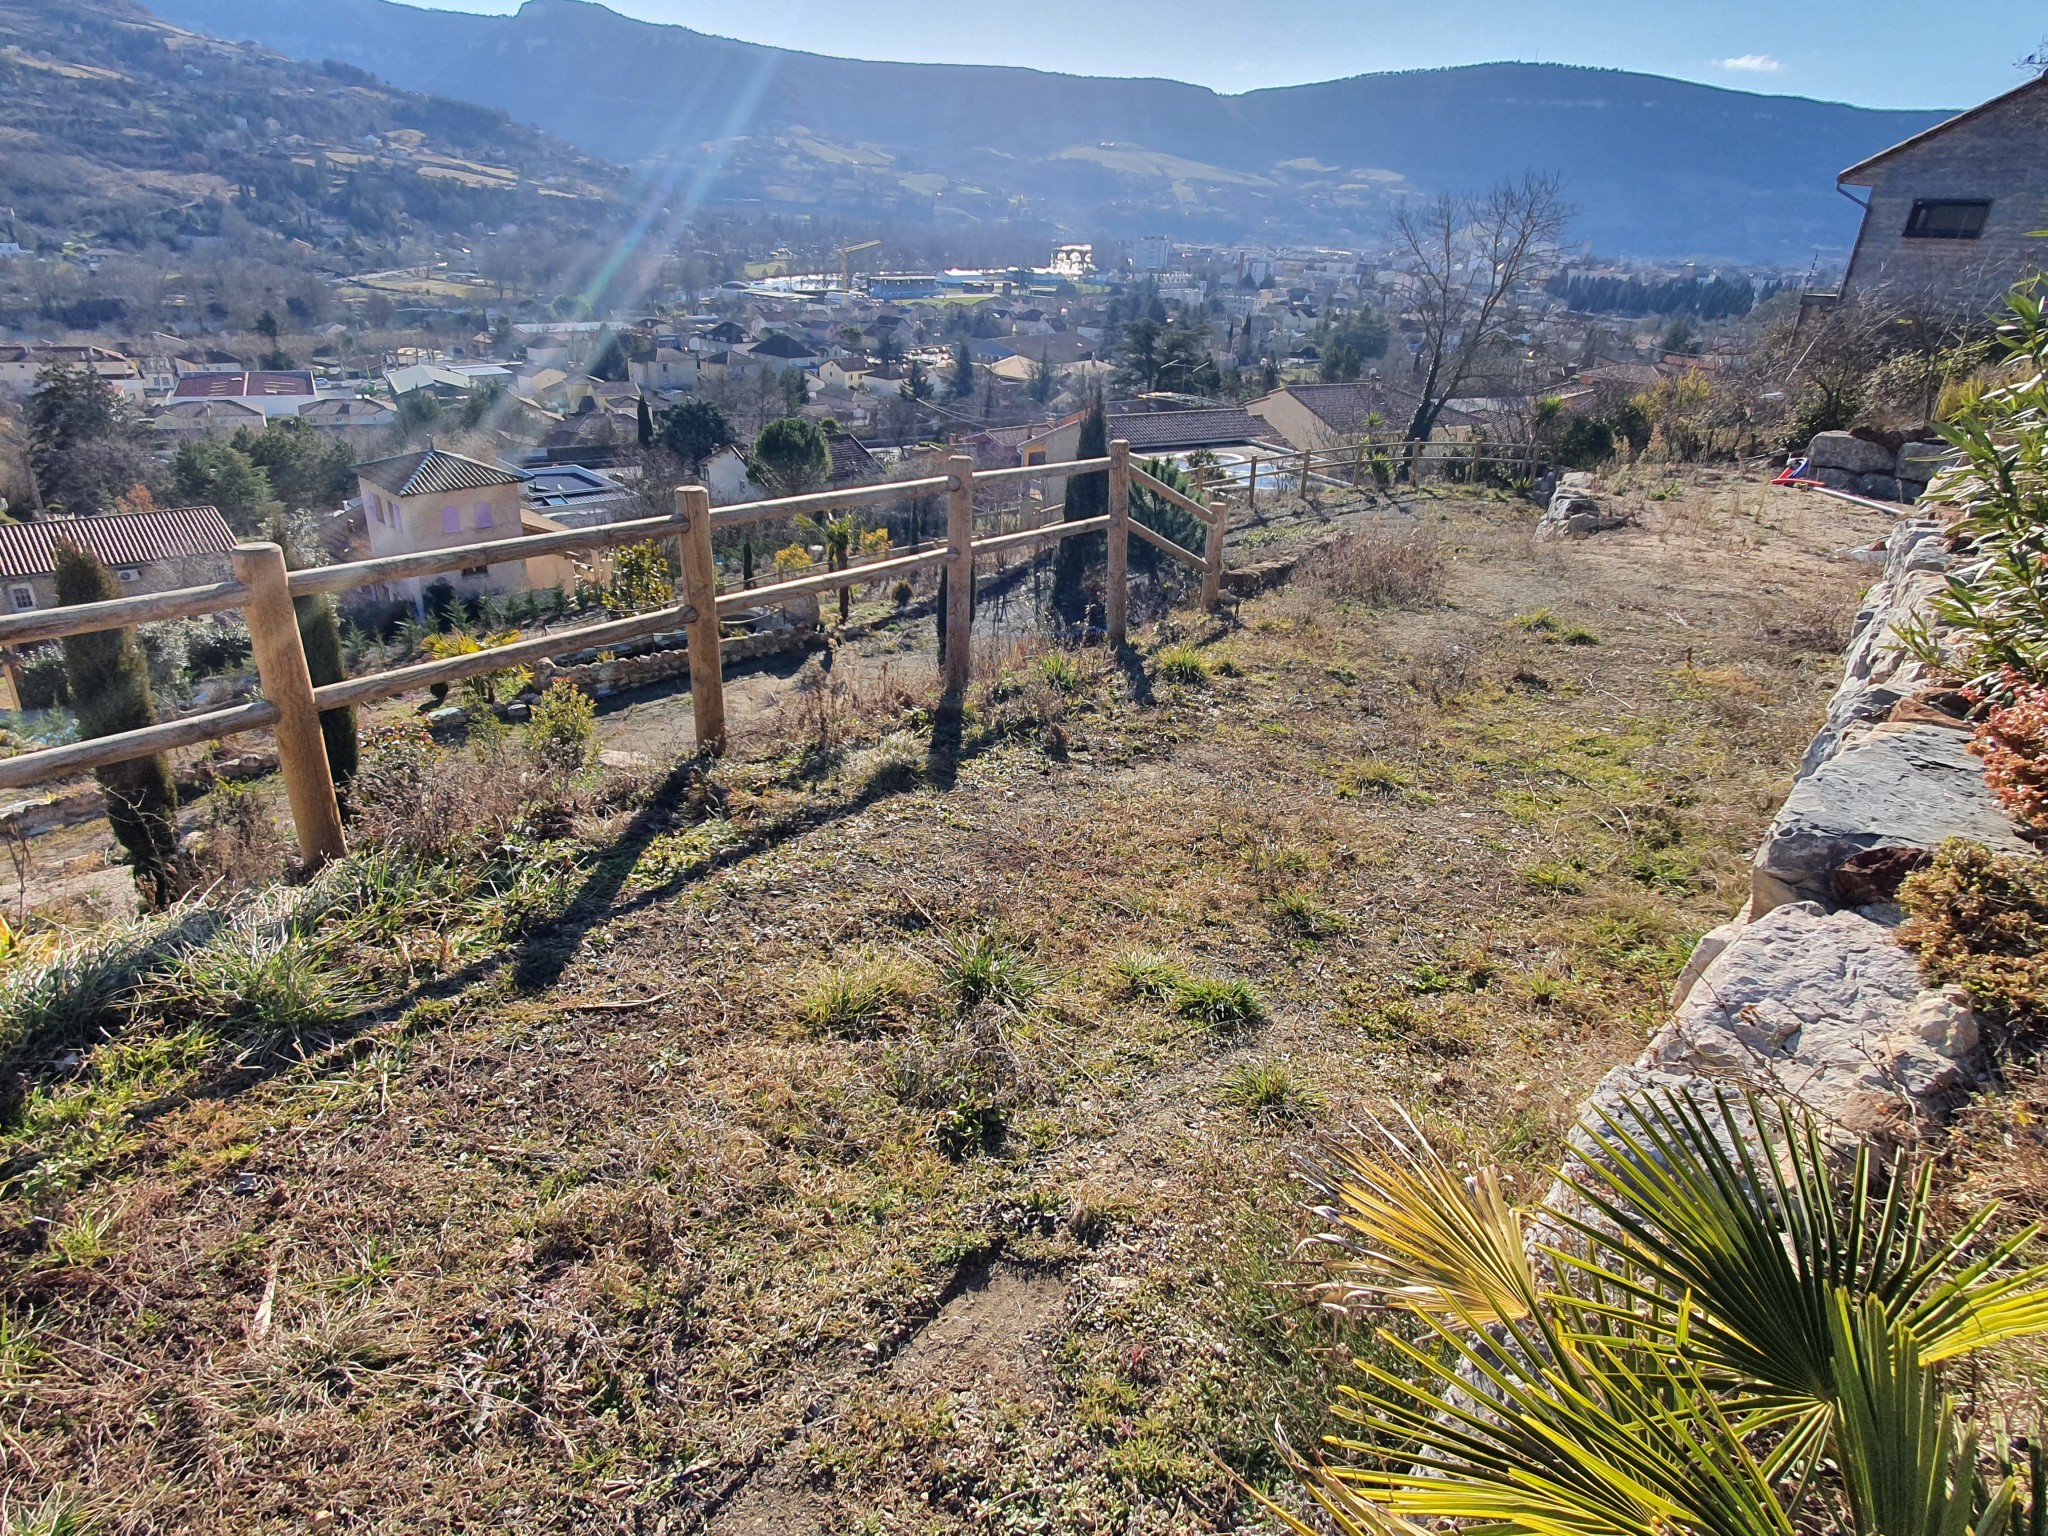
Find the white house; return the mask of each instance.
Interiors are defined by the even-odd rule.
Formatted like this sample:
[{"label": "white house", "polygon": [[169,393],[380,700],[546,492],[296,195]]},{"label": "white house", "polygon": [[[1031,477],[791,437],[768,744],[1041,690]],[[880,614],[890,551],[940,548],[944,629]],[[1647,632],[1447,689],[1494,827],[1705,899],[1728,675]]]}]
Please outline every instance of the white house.
[{"label": "white house", "polygon": [[173,403],[191,400],[233,400],[259,411],[266,419],[294,415],[318,396],[311,372],[290,370],[190,374],[180,379],[171,397]]},{"label": "white house", "polygon": [[666,346],[657,348],[651,360],[637,360],[629,363],[629,377],[634,384],[643,390],[662,393],[695,390],[699,379],[699,363],[696,354]]}]

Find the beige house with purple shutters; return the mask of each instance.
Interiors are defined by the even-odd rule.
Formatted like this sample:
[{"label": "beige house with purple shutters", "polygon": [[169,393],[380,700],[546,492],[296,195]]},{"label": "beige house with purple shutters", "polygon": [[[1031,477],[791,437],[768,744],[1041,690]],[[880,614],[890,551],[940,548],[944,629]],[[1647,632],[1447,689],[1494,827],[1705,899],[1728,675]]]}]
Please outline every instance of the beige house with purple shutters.
[{"label": "beige house with purple shutters", "polygon": [[[372,559],[517,538],[525,534],[560,531],[560,526],[523,506],[522,491],[525,477],[514,471],[433,447],[356,466]],[[501,594],[574,584],[575,570],[565,557],[549,556],[492,563],[487,561],[438,576],[406,578],[379,585],[373,590],[386,600],[403,599],[419,604],[427,587],[444,580],[461,596]]]}]

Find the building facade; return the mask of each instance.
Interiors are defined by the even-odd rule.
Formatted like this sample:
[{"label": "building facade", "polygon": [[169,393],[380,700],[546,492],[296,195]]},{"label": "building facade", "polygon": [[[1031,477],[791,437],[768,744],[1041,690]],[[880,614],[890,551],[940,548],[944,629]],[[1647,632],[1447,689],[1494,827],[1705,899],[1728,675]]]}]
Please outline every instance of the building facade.
[{"label": "building facade", "polygon": [[2048,78],[2037,78],[1843,171],[1837,184],[1868,190],[1864,219],[1841,294],[1843,302],[1889,302],[1905,308],[1944,313],[1987,313],[2014,284],[2048,266],[2048,242],[2034,236],[2048,226]]},{"label": "building facade", "polygon": [[[356,466],[371,554],[375,558],[514,539],[530,532],[559,531],[559,526],[525,508],[522,493],[524,477],[516,472],[432,447]],[[481,562],[441,576],[404,578],[379,585],[379,596],[421,604],[427,587],[444,580],[458,596],[497,595],[573,583],[574,567],[561,557]]]}]

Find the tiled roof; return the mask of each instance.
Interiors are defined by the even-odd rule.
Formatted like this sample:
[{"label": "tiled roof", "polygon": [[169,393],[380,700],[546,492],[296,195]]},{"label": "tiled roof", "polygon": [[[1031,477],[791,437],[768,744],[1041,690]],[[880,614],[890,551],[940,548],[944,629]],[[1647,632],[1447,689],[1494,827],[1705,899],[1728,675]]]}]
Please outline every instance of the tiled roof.
[{"label": "tiled roof", "polygon": [[1134,451],[1151,451],[1248,443],[1271,431],[1266,422],[1237,407],[1167,411],[1149,414],[1118,414],[1109,419],[1109,436],[1127,440]]},{"label": "tiled roof", "polygon": [[864,446],[850,434],[842,431],[827,433],[827,445],[832,461],[831,482],[835,487],[881,478],[882,466]]},{"label": "tiled roof", "polygon": [[402,497],[481,488],[518,482],[521,477],[516,473],[442,450],[431,448],[356,466],[355,474],[393,495]]},{"label": "tiled roof", "polygon": [[78,518],[54,518],[0,526],[0,577],[16,579],[53,573],[55,546],[65,542],[88,549],[110,568],[135,566],[159,560],[210,554],[226,554],[237,542],[220,512],[213,505],[185,508]]}]

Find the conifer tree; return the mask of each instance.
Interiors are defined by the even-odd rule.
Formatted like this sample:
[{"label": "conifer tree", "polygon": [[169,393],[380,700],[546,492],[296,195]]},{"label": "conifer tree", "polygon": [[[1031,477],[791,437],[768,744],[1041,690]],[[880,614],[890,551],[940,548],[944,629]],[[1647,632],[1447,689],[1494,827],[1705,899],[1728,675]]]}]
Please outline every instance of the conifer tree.
[{"label": "conifer tree", "polygon": [[[1066,624],[1077,624],[1084,618],[1084,580],[1088,566],[1106,546],[1106,541],[1093,534],[1062,539],[1055,557],[1052,604],[1055,615]],[[1068,478],[1063,521],[1075,522],[1103,515],[1108,510],[1108,485],[1105,471]],[[1084,460],[1107,456],[1108,448],[1106,413],[1098,392],[1080,429],[1075,458]]]},{"label": "conifer tree", "polygon": [[[164,906],[179,894],[175,787],[166,757],[160,754],[99,769],[96,774],[113,831],[129,855],[139,893],[152,906]],[[67,678],[82,740],[148,727],[157,721],[146,661],[132,630],[120,629],[73,636],[62,641]],[[93,554],[65,541],[55,546],[55,582],[59,604],[70,605],[118,599],[124,595],[119,584]]]}]

